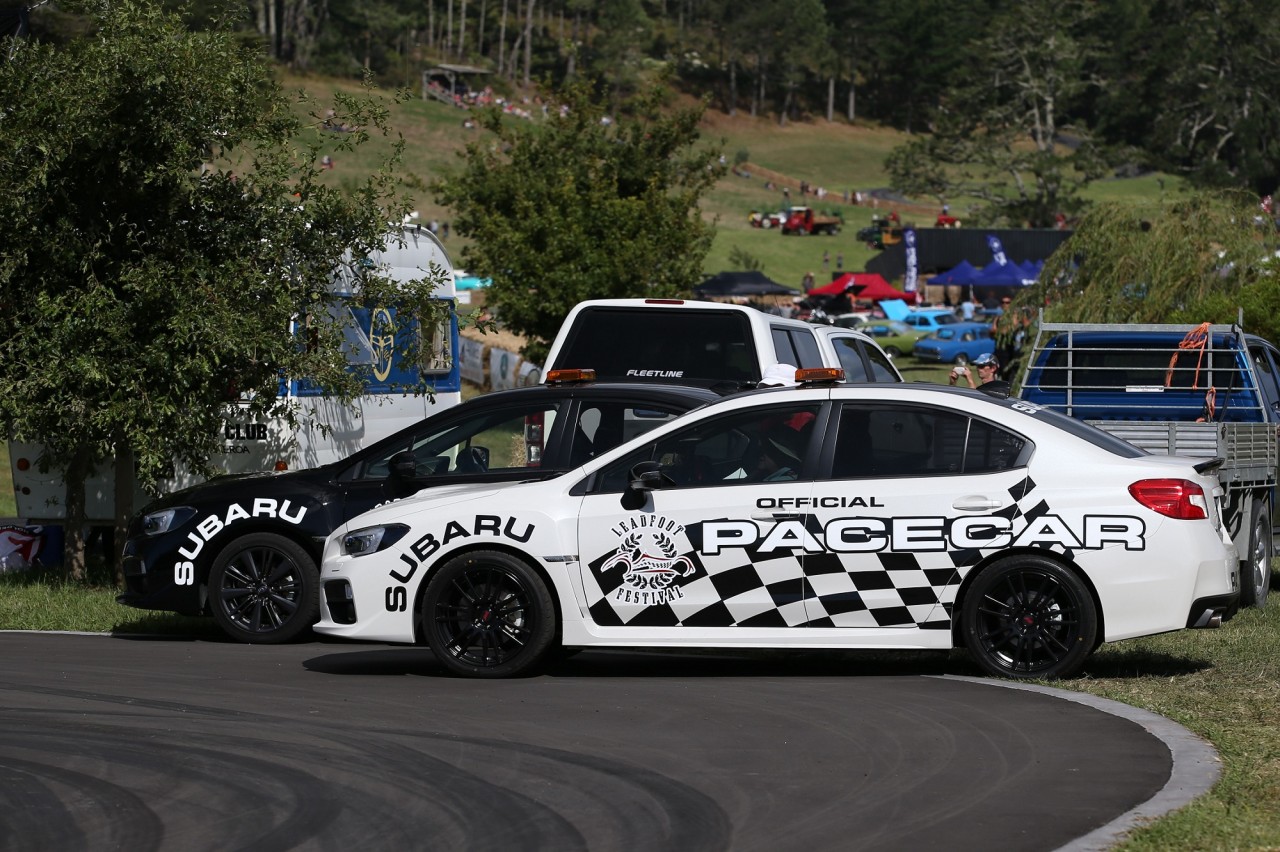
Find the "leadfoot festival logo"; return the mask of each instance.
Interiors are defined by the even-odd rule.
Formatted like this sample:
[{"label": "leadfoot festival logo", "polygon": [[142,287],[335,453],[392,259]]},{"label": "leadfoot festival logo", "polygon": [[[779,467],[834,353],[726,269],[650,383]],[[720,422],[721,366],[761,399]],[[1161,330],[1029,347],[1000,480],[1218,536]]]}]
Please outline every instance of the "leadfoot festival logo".
[{"label": "leadfoot festival logo", "polygon": [[624,521],[612,529],[622,539],[615,554],[604,563],[600,571],[605,572],[621,567],[624,571],[623,582],[611,595],[619,603],[644,606],[661,605],[684,596],[679,585],[673,585],[677,577],[687,577],[694,573],[695,567],[687,557],[678,555],[676,540],[684,531],[683,526],[671,520],[656,516],[641,515]]}]

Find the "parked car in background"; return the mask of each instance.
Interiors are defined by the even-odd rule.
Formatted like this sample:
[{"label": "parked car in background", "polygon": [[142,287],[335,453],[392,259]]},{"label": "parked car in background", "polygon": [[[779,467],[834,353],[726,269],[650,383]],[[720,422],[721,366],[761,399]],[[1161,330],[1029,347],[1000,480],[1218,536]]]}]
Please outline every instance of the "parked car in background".
[{"label": "parked car in background", "polygon": [[903,380],[872,339],[857,331],[771,315],[746,305],[680,299],[609,299],[582,301],[571,310],[551,346],[546,363],[547,370],[590,365],[600,381],[699,385],[726,392],[754,388],[771,364],[788,364],[798,368],[837,367],[844,369],[849,382],[879,381],[896,383]]},{"label": "parked car in background", "polygon": [[982,354],[993,351],[994,345],[990,325],[986,323],[968,322],[956,322],[947,325],[920,339],[911,352],[917,360],[946,363],[967,364]]},{"label": "parked car in background", "polygon": [[927,334],[897,320],[872,320],[859,325],[857,330],[876,341],[890,358],[896,358],[904,354],[910,354],[919,340]]}]

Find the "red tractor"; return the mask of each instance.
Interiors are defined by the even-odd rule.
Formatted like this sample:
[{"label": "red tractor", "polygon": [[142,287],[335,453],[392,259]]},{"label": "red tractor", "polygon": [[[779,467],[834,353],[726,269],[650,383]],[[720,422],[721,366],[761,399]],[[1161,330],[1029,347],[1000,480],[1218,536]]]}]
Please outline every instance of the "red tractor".
[{"label": "red tractor", "polygon": [[834,216],[818,215],[811,207],[792,207],[785,222],[782,226],[781,230],[783,234],[797,234],[801,235],[825,233],[831,235],[838,233],[843,223],[842,217]]}]

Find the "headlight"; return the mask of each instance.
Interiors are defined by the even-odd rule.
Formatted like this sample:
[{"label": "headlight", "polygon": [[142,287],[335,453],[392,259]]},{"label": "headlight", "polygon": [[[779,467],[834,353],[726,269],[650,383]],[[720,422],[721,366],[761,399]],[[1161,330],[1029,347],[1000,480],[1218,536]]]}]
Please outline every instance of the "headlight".
[{"label": "headlight", "polygon": [[342,552],[351,556],[363,556],[378,552],[392,545],[405,535],[409,528],[403,525],[393,524],[392,525],[364,528],[350,532],[342,538]]},{"label": "headlight", "polygon": [[157,536],[168,532],[181,526],[195,514],[195,509],[188,507],[176,507],[144,515],[142,526],[143,533],[148,536]]}]

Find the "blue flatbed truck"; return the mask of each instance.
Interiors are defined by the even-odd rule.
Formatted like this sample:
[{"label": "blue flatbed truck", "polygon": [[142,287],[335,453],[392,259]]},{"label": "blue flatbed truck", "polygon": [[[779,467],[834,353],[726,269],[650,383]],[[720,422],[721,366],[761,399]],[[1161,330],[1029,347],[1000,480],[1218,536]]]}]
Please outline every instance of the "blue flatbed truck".
[{"label": "blue flatbed truck", "polygon": [[1280,414],[1280,350],[1262,337],[1245,333],[1239,324],[1172,325],[1168,324],[1055,323],[1040,322],[1018,389],[1019,398],[1089,422],[1150,452],[1202,459],[1205,466],[1215,465],[1225,493],[1223,518],[1241,556],[1240,585],[1241,605],[1264,607],[1270,587],[1277,505],[1276,495]]}]

